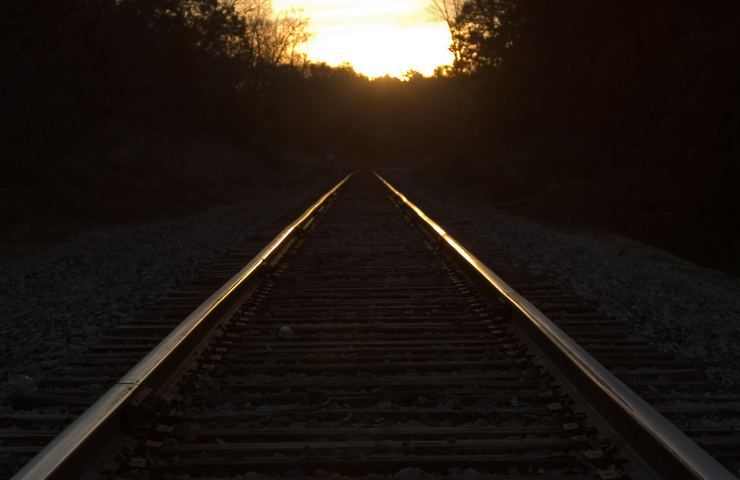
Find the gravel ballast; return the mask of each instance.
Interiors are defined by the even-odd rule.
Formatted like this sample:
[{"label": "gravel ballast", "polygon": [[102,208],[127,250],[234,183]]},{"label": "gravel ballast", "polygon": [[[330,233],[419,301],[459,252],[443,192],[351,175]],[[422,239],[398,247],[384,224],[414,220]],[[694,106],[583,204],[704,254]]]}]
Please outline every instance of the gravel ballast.
[{"label": "gravel ballast", "polygon": [[482,260],[494,262],[486,256],[494,253],[510,257],[512,263],[535,273],[543,273],[552,277],[560,285],[597,304],[601,313],[624,323],[629,332],[647,339],[662,350],[676,352],[688,358],[709,364],[711,373],[719,380],[735,384],[740,383],[740,281],[726,274],[701,267],[646,244],[618,235],[562,228],[507,214],[486,201],[464,199],[456,194],[444,192],[406,173],[390,172],[387,177],[406,195]]},{"label": "gravel ballast", "polygon": [[88,232],[31,257],[0,264],[0,397],[15,391],[32,390],[39,378],[83,350],[104,329],[134,318],[174,286],[193,277],[199,269],[252,236],[271,236],[276,234],[274,223],[278,220],[278,230],[297,216],[332,185],[326,178],[288,188],[255,190],[250,200],[215,208],[201,213],[137,225]]}]

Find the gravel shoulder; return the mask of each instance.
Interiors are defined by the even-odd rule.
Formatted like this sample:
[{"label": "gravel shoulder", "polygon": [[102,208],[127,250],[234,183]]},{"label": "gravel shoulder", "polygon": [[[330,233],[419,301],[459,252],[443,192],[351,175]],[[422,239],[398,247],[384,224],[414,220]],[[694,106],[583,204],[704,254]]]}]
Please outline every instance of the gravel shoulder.
[{"label": "gravel shoulder", "polygon": [[740,281],[726,274],[704,268],[648,245],[623,236],[555,227],[508,214],[485,201],[467,199],[432,187],[410,173],[394,171],[386,174],[408,197],[486,263],[488,253],[493,249],[510,257],[523,268],[552,276],[557,283],[598,304],[600,313],[624,323],[629,332],[647,339],[662,350],[676,352],[688,358],[709,364],[714,377],[726,383],[740,384]]},{"label": "gravel shoulder", "polygon": [[274,223],[287,224],[332,185],[330,179],[317,179],[290,187],[254,190],[249,200],[214,208],[204,212],[136,225],[86,232],[65,243],[52,246],[41,253],[22,259],[0,263],[0,397],[12,391],[32,389],[39,378],[83,349],[104,329],[134,318],[148,306],[163,296],[170,288],[194,276],[198,269],[250,237],[276,235]]}]

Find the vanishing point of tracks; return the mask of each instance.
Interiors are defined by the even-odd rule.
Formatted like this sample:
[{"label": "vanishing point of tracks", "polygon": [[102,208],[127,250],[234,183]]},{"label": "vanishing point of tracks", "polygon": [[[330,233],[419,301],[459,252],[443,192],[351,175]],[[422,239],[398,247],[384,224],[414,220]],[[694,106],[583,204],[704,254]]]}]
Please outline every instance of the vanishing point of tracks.
[{"label": "vanishing point of tracks", "polygon": [[[513,290],[380,177],[360,173],[332,190],[282,233],[232,279],[178,325],[171,314],[120,328],[95,348],[33,395],[15,399],[14,411],[0,411],[0,466],[9,474],[51,440],[76,411],[88,409],[17,474],[17,478],[189,479],[194,478],[351,478],[568,479],[735,478],[725,468],[595,360],[540,311]],[[735,472],[740,464],[739,440],[733,432],[707,426],[697,438],[720,461]],[[596,319],[590,328],[581,303],[569,307],[585,338],[598,337],[603,326]],[[105,383],[144,357],[90,407],[85,385]],[[717,392],[710,400],[720,415],[733,416],[737,398]],[[541,286],[531,290],[537,297],[558,300],[552,290]],[[626,358],[636,366],[630,378],[639,377],[639,358]],[[147,351],[175,325],[175,329],[151,352]],[[646,359],[663,359],[660,355],[642,349]],[[690,406],[674,405],[689,413]]]}]

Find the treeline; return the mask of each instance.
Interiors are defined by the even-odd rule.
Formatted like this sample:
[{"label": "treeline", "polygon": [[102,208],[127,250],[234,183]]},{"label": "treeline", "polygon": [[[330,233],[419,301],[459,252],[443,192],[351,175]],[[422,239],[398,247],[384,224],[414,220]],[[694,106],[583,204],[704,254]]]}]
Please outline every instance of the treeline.
[{"label": "treeline", "polygon": [[478,140],[470,140],[475,152],[486,152],[476,163],[477,176],[482,169],[507,175],[510,179],[536,184],[566,178],[590,178],[629,174],[697,184],[706,191],[719,189],[729,196],[738,182],[740,111],[740,6],[735,0],[719,0],[701,3],[679,0],[444,0],[434,2],[453,32],[456,61],[452,74],[478,79],[476,113],[470,127]]},{"label": "treeline", "polygon": [[[381,161],[395,155],[431,155],[453,145],[452,135],[462,141],[460,115],[467,92],[454,86],[456,78],[427,79],[411,72],[407,83],[391,77],[372,81],[348,68],[309,63],[296,49],[308,36],[306,20],[297,15],[274,12],[268,0],[9,0],[0,3],[0,62],[4,73],[0,78],[0,156],[1,184],[36,183],[39,178],[70,177],[75,170],[103,169],[120,156],[148,167],[169,161],[156,154],[161,144],[174,145],[181,139],[206,136],[226,143],[272,166],[288,151],[325,158],[329,152],[343,160]],[[171,151],[168,156],[190,153]]]},{"label": "treeline", "polygon": [[572,205],[592,205],[611,187],[607,204],[593,215],[632,219],[644,209],[652,212],[638,228],[726,253],[736,258],[740,213],[738,133],[740,129],[740,4],[735,0],[716,0],[700,3],[683,0],[431,0],[452,31],[455,64],[426,79],[410,71],[407,79],[382,78],[371,81],[347,67],[334,68],[310,63],[295,50],[308,36],[306,19],[271,11],[271,0],[2,0],[0,6],[0,216],[5,226],[34,224],[38,218],[77,218],[87,215],[105,219],[161,209],[163,216],[177,209],[236,200],[251,184],[270,177],[265,170],[301,175],[296,159],[315,169],[396,163],[417,164],[433,174],[504,198],[553,198],[552,192],[580,191],[571,206],[553,205],[559,211],[579,216]]},{"label": "treeline", "polygon": [[91,168],[104,164],[108,149],[125,148],[129,137],[165,135],[174,136],[217,136],[248,147],[259,137],[261,96],[280,65],[303,61],[294,48],[305,39],[305,19],[273,15],[269,0],[64,0],[8,0],[0,3],[0,108],[0,143],[3,179],[13,181],[52,169],[64,171],[65,162],[78,161],[68,157],[79,154],[80,145],[99,150]]},{"label": "treeline", "polygon": [[379,164],[393,156],[402,156],[473,178],[536,188],[565,179],[613,178],[637,172],[728,193],[739,179],[737,133],[740,128],[740,33],[737,1],[718,0],[703,4],[681,0],[623,0],[616,2],[585,0],[433,0],[452,31],[456,64],[427,79],[410,72],[407,81],[389,78],[370,81],[346,67],[334,68],[309,63],[295,49],[307,36],[305,19],[288,15],[275,16],[268,0],[6,0],[0,3],[0,109],[0,147],[5,178],[12,178],[13,171],[56,166],[86,142],[105,148],[126,144],[130,131],[165,132],[175,137],[205,135],[221,138],[272,162],[286,150],[323,155],[330,152]]},{"label": "treeline", "polygon": [[445,152],[451,154],[468,137],[462,119],[471,94],[463,87],[467,80],[453,77],[426,78],[411,71],[406,79],[387,77],[371,80],[354,72],[351,67],[331,67],[320,64],[311,64],[303,71],[285,71],[279,82],[275,83],[270,97],[275,99],[269,117],[279,144],[312,154],[335,153],[341,160],[372,166],[396,162],[412,164],[429,157],[438,157]]}]

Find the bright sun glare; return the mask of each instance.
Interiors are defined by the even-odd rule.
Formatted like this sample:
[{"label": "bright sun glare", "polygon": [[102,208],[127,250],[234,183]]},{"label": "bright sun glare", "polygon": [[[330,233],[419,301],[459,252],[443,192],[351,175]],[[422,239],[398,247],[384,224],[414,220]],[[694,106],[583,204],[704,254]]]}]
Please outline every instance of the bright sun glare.
[{"label": "bright sun glare", "polygon": [[450,34],[445,24],[432,18],[429,12],[430,0],[274,0],[275,10],[297,9],[310,20],[310,30],[314,35],[302,49],[311,60],[325,62],[331,65],[351,64],[356,71],[372,78],[388,75],[400,77],[411,69],[428,76],[432,75],[436,67],[452,63],[453,58],[449,50]]}]

